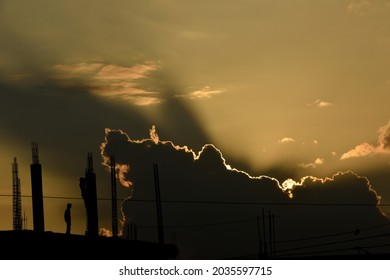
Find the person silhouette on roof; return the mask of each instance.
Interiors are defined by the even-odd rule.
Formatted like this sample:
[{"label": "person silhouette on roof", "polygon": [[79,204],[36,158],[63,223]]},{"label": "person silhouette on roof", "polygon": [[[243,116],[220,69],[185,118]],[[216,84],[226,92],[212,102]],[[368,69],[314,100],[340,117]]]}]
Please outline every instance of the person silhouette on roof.
[{"label": "person silhouette on roof", "polygon": [[71,209],[72,205],[73,204],[69,203],[68,202],[67,207],[64,213],[64,219],[66,223],[66,234],[69,235],[71,231]]}]

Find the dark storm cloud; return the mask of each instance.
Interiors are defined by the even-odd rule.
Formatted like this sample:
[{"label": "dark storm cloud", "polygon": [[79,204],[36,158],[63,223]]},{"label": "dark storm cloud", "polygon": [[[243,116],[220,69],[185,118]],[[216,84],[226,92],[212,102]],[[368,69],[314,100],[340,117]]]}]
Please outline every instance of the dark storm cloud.
[{"label": "dark storm cloud", "polygon": [[[175,146],[172,142],[160,140],[153,128],[150,138],[142,140],[132,140],[122,131],[107,130],[106,139],[102,146],[103,158],[108,161],[107,156],[115,154],[117,166],[128,172],[120,173],[132,184],[132,188],[127,190],[132,197],[123,202],[123,208],[126,221],[136,223],[138,227],[138,238],[142,240],[157,241],[153,164],[157,164],[159,175],[166,241],[176,243],[180,251],[179,258],[189,259],[228,258],[244,255],[255,255],[258,251],[258,229],[256,217],[264,210],[268,221],[268,213],[277,216],[277,241],[286,240],[362,229],[387,223],[387,219],[376,206],[380,199],[372,188],[368,180],[351,172],[340,172],[329,178],[320,179],[312,177],[305,177],[299,182],[288,180],[282,183],[272,177],[264,176],[252,177],[243,171],[236,170],[226,162],[219,150],[212,145],[207,145],[198,153],[184,147]],[[295,246],[290,243],[278,244],[279,256]],[[293,187],[291,192],[293,199],[289,198],[289,192],[281,187]],[[347,243],[343,248],[352,249],[352,245]],[[126,235],[126,225],[124,231]]]}]

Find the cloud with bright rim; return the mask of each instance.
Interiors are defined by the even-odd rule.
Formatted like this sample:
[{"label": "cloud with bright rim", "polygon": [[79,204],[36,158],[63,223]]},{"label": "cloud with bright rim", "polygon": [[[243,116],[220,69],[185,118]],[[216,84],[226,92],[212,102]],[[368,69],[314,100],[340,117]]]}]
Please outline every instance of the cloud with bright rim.
[{"label": "cloud with bright rim", "polygon": [[278,143],[283,144],[296,142],[294,141],[296,140],[290,137],[285,137],[283,138],[279,140],[278,139]]},{"label": "cloud with bright rim", "polygon": [[[185,146],[179,146],[170,141],[161,141],[154,126],[149,130],[150,138],[138,140],[131,139],[124,131],[107,129],[101,148],[103,163],[108,170],[109,155],[115,155],[117,167],[124,165],[129,168],[123,173],[125,180],[131,182],[130,196],[122,202],[123,230],[126,236],[126,223],[135,223],[138,229],[138,240],[155,241],[157,236],[156,217],[154,208],[155,194],[152,167],[158,163],[159,183],[161,191],[162,209],[164,220],[164,233],[168,243],[172,242],[179,247],[179,259],[217,259],[256,253],[255,246],[258,242],[257,227],[257,217],[262,207],[279,217],[278,226],[278,240],[290,239],[296,236],[324,234],[330,227],[348,230],[385,223],[385,217],[378,207],[381,198],[375,191],[366,177],[361,177],[352,172],[338,172],[331,177],[321,178],[310,176],[302,177],[298,182],[291,179],[281,182],[275,178],[265,175],[253,176],[243,170],[237,169],[228,164],[221,151],[214,145],[206,144],[198,153]],[[374,207],[354,207],[352,211],[344,206],[345,203],[370,205]],[[315,206],[308,209],[306,205],[332,204],[333,207]],[[312,163],[318,165],[323,164],[323,159],[319,158]],[[277,249],[282,250],[283,245],[279,244]]]}]

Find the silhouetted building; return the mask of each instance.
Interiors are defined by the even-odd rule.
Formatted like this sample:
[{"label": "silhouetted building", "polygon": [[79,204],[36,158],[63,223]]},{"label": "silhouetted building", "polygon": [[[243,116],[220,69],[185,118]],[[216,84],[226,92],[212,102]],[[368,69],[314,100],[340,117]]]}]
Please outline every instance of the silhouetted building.
[{"label": "silhouetted building", "polygon": [[99,231],[98,224],[98,215],[97,198],[96,179],[96,175],[93,171],[93,167],[92,154],[88,152],[87,167],[85,173],[85,177],[80,177],[80,188],[83,200],[85,205],[87,216],[87,226],[86,235],[93,236],[98,236]]},{"label": "silhouetted building", "polygon": [[16,156],[12,165],[13,190],[13,229],[16,230],[22,230],[22,226],[21,203],[21,191],[20,180],[18,174],[18,166]]},{"label": "silhouetted building", "polygon": [[44,224],[44,214],[43,201],[42,178],[42,168],[39,162],[38,153],[38,143],[32,141],[32,164],[30,165],[31,179],[32,197],[33,219],[33,226],[35,231],[45,231]]},{"label": "silhouetted building", "polygon": [[0,231],[0,246],[2,249],[0,252],[0,260],[103,260],[158,260],[175,259],[178,255],[178,249],[175,245],[169,244],[160,244],[151,242],[130,240],[103,236],[98,236],[94,239],[87,236],[74,234],[68,235],[64,233],[56,233],[48,231],[44,232],[30,231],[31,230],[16,231]]}]

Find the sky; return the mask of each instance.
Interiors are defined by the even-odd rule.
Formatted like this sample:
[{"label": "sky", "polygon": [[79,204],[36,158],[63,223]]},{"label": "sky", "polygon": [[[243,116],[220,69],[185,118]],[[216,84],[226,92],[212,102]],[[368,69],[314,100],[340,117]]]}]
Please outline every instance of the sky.
[{"label": "sky", "polygon": [[[32,140],[39,143],[39,158],[42,165],[46,231],[65,232],[63,213],[68,202],[72,202],[73,232],[82,235],[85,230],[85,211],[78,183],[87,165],[87,153],[92,152],[99,196],[99,225],[106,230],[111,229],[110,174],[104,159],[114,152],[124,180],[118,182],[118,197],[125,199],[144,186],[153,187],[153,169],[148,155],[152,155],[161,170],[161,187],[165,183],[167,200],[197,200],[188,196],[197,188],[195,182],[202,186],[202,201],[231,201],[236,198],[243,202],[261,201],[288,203],[380,203],[379,207],[366,208],[344,214],[349,223],[327,224],[345,210],[330,212],[322,207],[309,211],[287,211],[282,207],[270,206],[265,210],[279,213],[278,225],[291,232],[291,236],[280,235],[280,240],[320,235],[325,231],[307,228],[308,221],[324,221],[329,234],[383,224],[390,212],[390,172],[390,115],[388,109],[390,102],[390,0],[311,1],[307,0],[182,1],[176,0],[125,1],[39,1],[3,0],[0,4],[0,210],[0,230],[12,229],[12,185],[11,162],[17,157],[23,198],[22,207],[27,219],[27,228],[32,228],[30,169]],[[255,218],[260,206],[227,209],[207,218],[192,213],[214,212],[208,206],[199,206],[182,209],[194,217],[194,224],[221,223]],[[204,254],[184,245],[195,241],[193,235],[171,232],[168,240],[182,245],[183,257],[203,258]],[[132,213],[142,213],[144,206],[132,210],[125,200],[123,212],[129,220]],[[239,255],[252,254],[251,246],[257,239],[248,237],[248,248],[233,253]],[[181,214],[168,224],[175,225],[184,223]],[[293,226],[287,217],[292,213],[300,220]],[[169,203],[167,213],[179,211]],[[151,218],[139,224],[151,225]],[[184,186],[188,192],[179,192]]]}]

